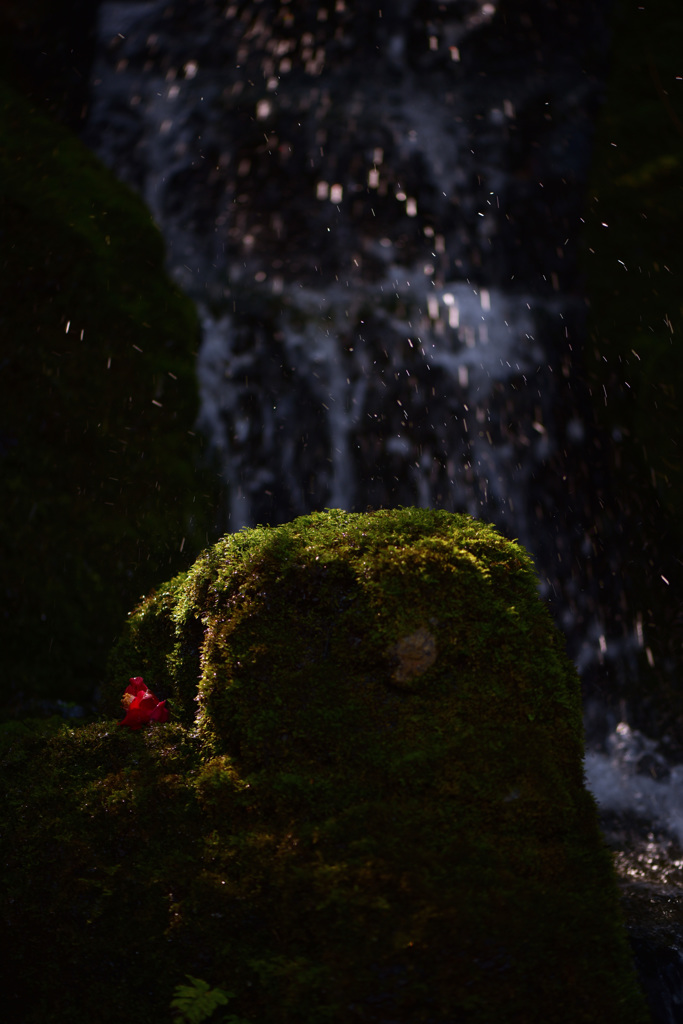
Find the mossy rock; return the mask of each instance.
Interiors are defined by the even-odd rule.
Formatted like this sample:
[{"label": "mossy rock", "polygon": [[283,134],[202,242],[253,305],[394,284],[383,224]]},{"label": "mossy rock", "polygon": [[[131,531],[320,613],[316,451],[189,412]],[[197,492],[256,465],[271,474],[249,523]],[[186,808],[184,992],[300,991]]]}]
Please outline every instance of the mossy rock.
[{"label": "mossy rock", "polygon": [[128,608],[153,585],[187,565],[206,544],[212,516],[198,438],[192,434],[198,406],[193,354],[200,334],[195,309],[165,275],[163,241],[142,201],[118,181],[68,130],[48,119],[37,107],[0,82],[0,233],[4,261],[0,278],[0,468],[3,490],[0,538],[3,572],[0,596],[0,643],[3,669],[0,703],[24,702],[31,696],[87,700],[101,679],[102,667]]},{"label": "mossy rock", "polygon": [[346,1024],[350,1021],[497,1024],[645,1022],[648,1018],[629,955],[611,862],[599,834],[594,803],[583,784],[579,681],[538,593],[532,563],[525,550],[465,515],[405,508],[361,514],[327,510],[276,528],[258,528],[227,536],[134,611],[112,658],[107,700],[112,713],[130,676],[139,674],[174,711],[170,722],[133,734],[113,722],[7,739],[10,781],[3,858],[10,894],[4,921],[11,951],[2,993],[24,1022],[96,1019],[106,1022],[163,1021],[175,986],[189,974],[233,993],[230,1009],[251,1024]]}]

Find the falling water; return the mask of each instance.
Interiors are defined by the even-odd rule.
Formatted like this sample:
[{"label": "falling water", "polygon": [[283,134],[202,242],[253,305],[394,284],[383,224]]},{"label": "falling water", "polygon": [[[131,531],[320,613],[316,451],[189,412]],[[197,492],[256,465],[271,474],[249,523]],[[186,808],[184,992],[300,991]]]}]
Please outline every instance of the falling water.
[{"label": "falling water", "polygon": [[[201,403],[200,425],[216,453],[226,493],[226,528],[282,521],[317,507],[435,506],[484,516],[533,551],[547,597],[584,668],[604,660],[605,645],[631,636],[631,623],[605,621],[610,577],[596,562],[595,497],[587,465],[596,461],[587,398],[574,369],[583,316],[575,263],[583,185],[590,155],[591,112],[600,84],[584,53],[587,27],[560,23],[539,42],[523,19],[496,27],[496,3],[452,3],[425,18],[405,2],[383,12],[373,5],[302,6],[281,2],[196,4],[159,2],[102,4],[87,140],[119,174],[141,192],[166,238],[170,271],[201,309],[204,336],[198,362]],[[602,39],[602,6],[593,5],[593,44]]]}]

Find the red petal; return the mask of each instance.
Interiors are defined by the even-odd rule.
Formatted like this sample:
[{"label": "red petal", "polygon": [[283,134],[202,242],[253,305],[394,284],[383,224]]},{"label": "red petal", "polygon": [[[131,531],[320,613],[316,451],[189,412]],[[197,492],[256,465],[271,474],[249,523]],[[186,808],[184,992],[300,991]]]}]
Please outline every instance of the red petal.
[{"label": "red petal", "polygon": [[145,691],[147,690],[142,677],[134,677],[130,679],[129,683],[124,692],[129,693],[134,695],[141,691]]},{"label": "red petal", "polygon": [[125,718],[118,724],[127,726],[134,730],[138,730],[151,720],[162,722],[167,721],[169,714],[165,700],[160,702],[156,696],[145,686],[143,677],[131,677],[128,686],[124,692],[124,696],[129,694],[130,702],[126,708]]},{"label": "red petal", "polygon": [[150,719],[162,722],[167,721],[169,714],[165,701],[159,703],[150,715]]},{"label": "red petal", "polygon": [[128,726],[133,730],[137,730],[149,722],[150,716],[148,712],[139,708],[134,708],[131,706],[124,718],[119,724]]}]

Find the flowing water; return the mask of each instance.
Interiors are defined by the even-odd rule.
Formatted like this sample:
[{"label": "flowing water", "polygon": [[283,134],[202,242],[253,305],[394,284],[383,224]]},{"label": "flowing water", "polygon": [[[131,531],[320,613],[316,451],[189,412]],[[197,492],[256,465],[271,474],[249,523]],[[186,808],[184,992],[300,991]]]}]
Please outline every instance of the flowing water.
[{"label": "flowing water", "polygon": [[202,311],[203,341],[198,360],[202,428],[212,443],[225,484],[225,528],[282,521],[315,508],[430,505],[482,515],[534,552],[544,588],[583,672],[599,667],[617,646],[621,663],[637,635],[618,609],[613,554],[602,550],[595,528],[602,472],[587,392],[575,370],[585,307],[578,286],[576,260],[592,121],[601,83],[592,50],[605,48],[602,4],[592,5],[587,24],[570,15],[539,35],[523,20],[496,27],[494,3],[396,4],[383,13],[374,5],[262,3],[104,3],[86,139],[145,198],[166,239],[170,271]]},{"label": "flowing water", "polygon": [[657,1024],[678,1024],[683,1018],[683,907],[681,900],[683,881],[683,765],[670,762],[660,744],[620,721],[607,736],[601,747],[587,750],[585,763],[587,784],[598,801],[603,831],[608,844],[615,852],[615,861],[622,892],[622,900],[639,971]]},{"label": "flowing water", "polygon": [[[605,72],[609,3],[581,3],[551,14],[549,4],[507,5],[503,19],[495,2],[352,4],[344,1],[315,5],[279,0],[249,2],[104,2],[85,139],[119,175],[142,194],[166,240],[169,270],[201,310],[202,338],[197,364],[201,403],[199,424],[211,444],[225,488],[224,528],[281,521],[322,507],[434,506],[483,516],[534,553],[542,586],[584,679],[623,676],[643,642],[642,628],[619,610],[619,550],[601,547],[594,527],[610,459],[593,424],[590,396],[579,372],[585,307],[576,266],[593,123]],[[603,714],[586,765],[588,783],[600,802],[606,836],[616,850],[637,955],[659,1021],[681,1020],[683,933],[677,910],[683,863],[683,771],[653,742]]]}]

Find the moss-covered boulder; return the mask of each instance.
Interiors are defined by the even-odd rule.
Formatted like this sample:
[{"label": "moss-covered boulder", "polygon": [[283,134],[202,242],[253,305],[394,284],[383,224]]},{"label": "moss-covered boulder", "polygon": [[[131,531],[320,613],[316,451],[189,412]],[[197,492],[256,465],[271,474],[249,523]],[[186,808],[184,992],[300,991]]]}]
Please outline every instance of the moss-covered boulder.
[{"label": "moss-covered boulder", "polygon": [[3,997],[18,1021],[162,1022],[175,986],[189,974],[232,994],[230,1010],[251,1024],[345,1024],[359,1022],[510,1024],[633,1024],[649,1019],[632,968],[608,854],[599,835],[594,804],[583,784],[579,682],[538,594],[532,563],[523,549],[465,515],[409,509],[361,514],[330,511],[226,537],[136,609],[113,656],[108,699],[112,715],[130,675],[140,675],[173,712],[170,721],[133,733],[111,720],[45,736],[14,726],[5,741],[9,783],[3,826],[3,863],[9,891],[2,922],[11,953],[4,961]]},{"label": "moss-covered boulder", "polygon": [[200,334],[194,308],[164,274],[164,245],[143,202],[119,182],[67,129],[49,119],[30,102],[0,82],[0,238],[2,245],[0,284],[0,473],[2,480],[0,622],[0,705],[42,696],[87,700],[101,677],[103,664],[126,612],[150,586],[186,566],[207,543],[208,490],[198,472],[199,442],[192,434],[198,400],[193,355]]}]

